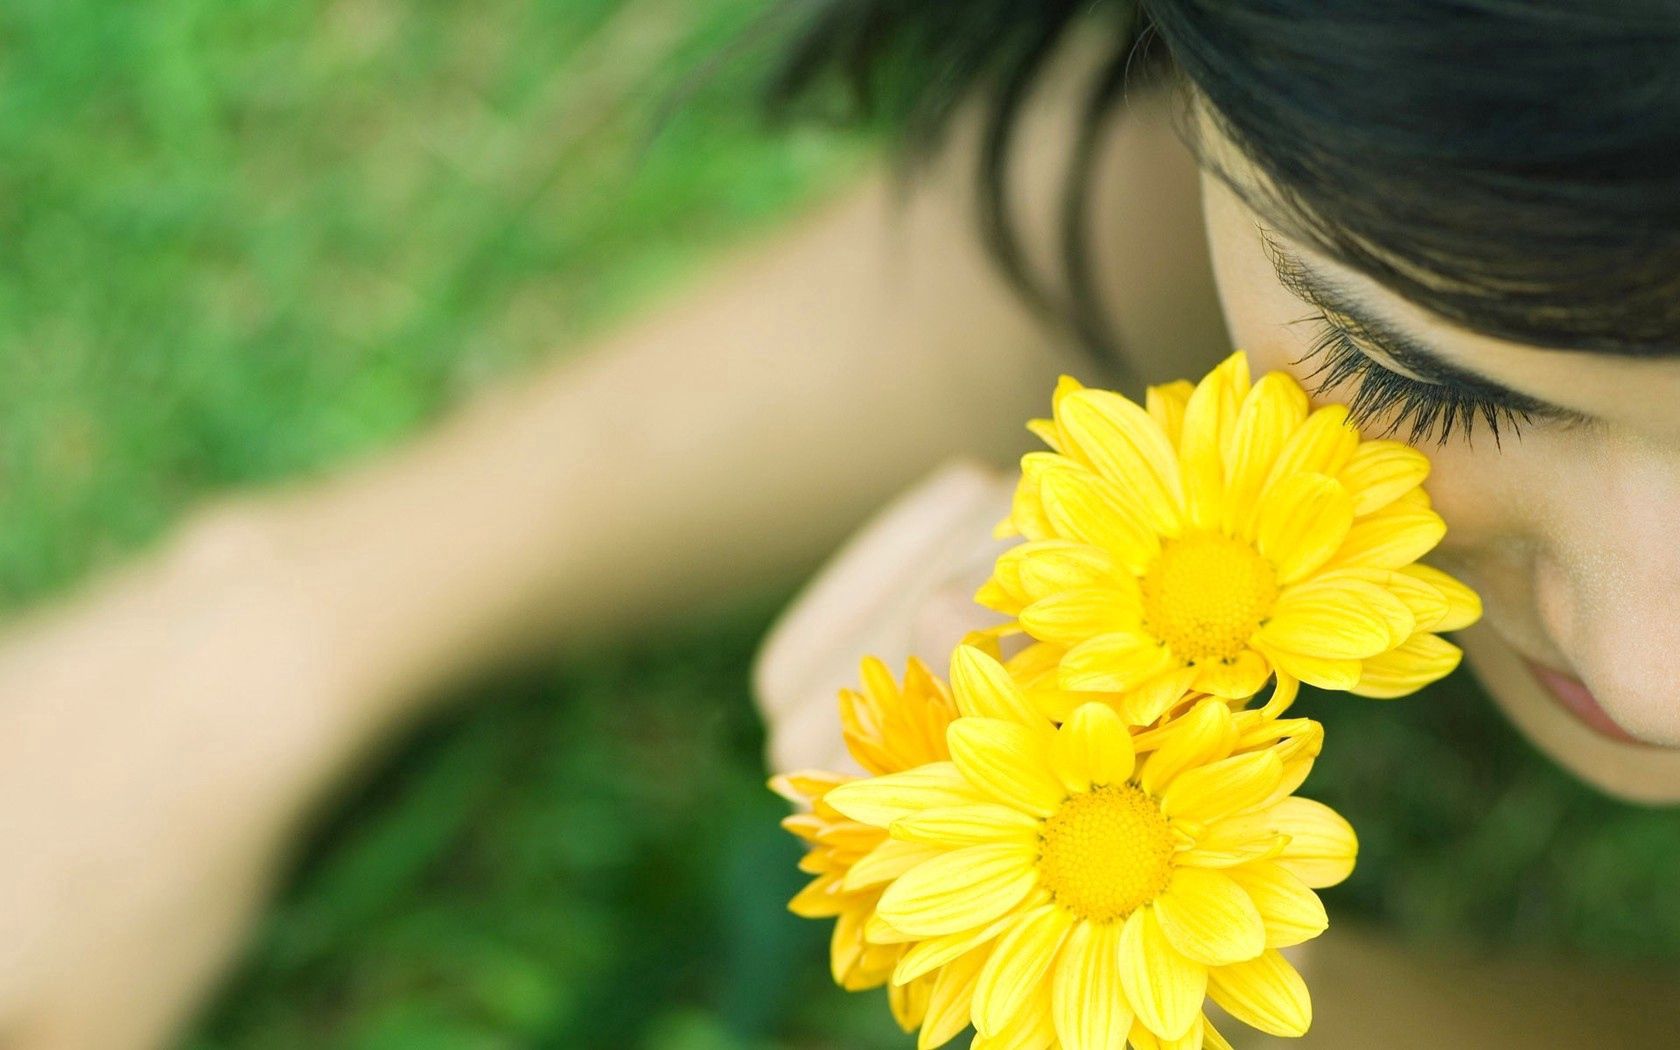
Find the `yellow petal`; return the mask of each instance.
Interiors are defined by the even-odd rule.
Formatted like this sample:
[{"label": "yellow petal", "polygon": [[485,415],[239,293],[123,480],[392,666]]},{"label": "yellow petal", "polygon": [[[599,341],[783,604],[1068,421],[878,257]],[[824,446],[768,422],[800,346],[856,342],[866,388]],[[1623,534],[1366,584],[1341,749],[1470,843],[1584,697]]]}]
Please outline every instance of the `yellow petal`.
[{"label": "yellow petal", "polygon": [[1263,706],[1257,709],[1264,717],[1274,719],[1280,718],[1292,705],[1299,694],[1300,680],[1292,675],[1279,671],[1274,676],[1272,688]]},{"label": "yellow petal", "polygon": [[1326,659],[1361,659],[1386,651],[1403,641],[1411,632],[1413,617],[1402,601],[1376,585],[1345,578],[1324,586],[1311,583],[1287,590],[1278,599],[1271,618],[1258,633],[1258,639],[1263,645]]},{"label": "yellow petal", "polygon": [[910,947],[899,961],[892,975],[893,983],[904,984],[923,976],[961,957],[980,953],[976,951],[1013,926],[1022,912],[1045,902],[1029,896],[1014,910],[986,925],[972,929],[919,941]]},{"label": "yellow petal", "polygon": [[873,826],[885,828],[901,817],[929,808],[952,806],[984,800],[951,762],[932,763],[899,773],[853,781],[836,787],[824,795],[824,801],[849,818]]},{"label": "yellow petal", "polygon": [[907,1033],[915,1031],[920,1025],[925,1015],[931,985],[928,981],[909,986],[889,988],[889,1002],[892,1014],[902,1030]]},{"label": "yellow petal", "polygon": [[1352,495],[1356,517],[1362,517],[1385,507],[1423,482],[1429,473],[1430,465],[1427,457],[1412,447],[1396,441],[1374,440],[1361,443],[1338,478]]},{"label": "yellow petal", "polygon": [[1203,1039],[1202,1050],[1235,1050],[1231,1043],[1215,1028],[1211,1022],[1207,1021],[1204,1014]]},{"label": "yellow petal", "polygon": [[836,875],[821,876],[805,886],[788,904],[788,910],[794,914],[807,919],[827,918],[839,915],[845,908],[847,903],[840,888],[840,877]]},{"label": "yellow petal", "polygon": [[1073,691],[1060,689],[1056,677],[1051,677],[1048,681],[1028,690],[1029,698],[1038,710],[1055,722],[1065,722],[1078,707],[1086,703],[1101,702],[1117,707],[1119,698],[1117,694],[1094,691]]},{"label": "yellow petal", "polygon": [[1019,615],[1021,626],[1036,639],[1072,646],[1096,636],[1116,632],[1141,632],[1141,603],[1135,583],[1131,588],[1108,587],[1066,591],[1047,596],[1026,607]]},{"label": "yellow petal", "polygon": [[1115,924],[1080,923],[1072,930],[1057,961],[1052,992],[1052,1014],[1062,1050],[1110,1050],[1123,1046],[1134,1017],[1119,982],[1119,927]]},{"label": "yellow petal", "polygon": [[1253,642],[1280,672],[1306,683],[1327,690],[1349,690],[1358,683],[1361,672],[1361,662],[1355,659],[1329,658],[1295,652],[1268,644],[1263,635]]},{"label": "yellow petal", "polygon": [[1229,661],[1209,660],[1197,664],[1193,690],[1231,699],[1245,699],[1254,695],[1264,686],[1271,673],[1270,665],[1255,651],[1246,648],[1235,658]]},{"label": "yellow petal", "polygon": [[1194,666],[1173,667],[1169,662],[1168,669],[1147,679],[1132,689],[1126,691],[1119,705],[1121,715],[1130,725],[1147,726],[1155,723],[1162,715],[1185,699],[1199,673]]},{"label": "yellow petal", "polygon": [[1174,948],[1190,960],[1212,966],[1221,966],[1254,958],[1266,948],[1266,932],[1262,917],[1254,902],[1239,884],[1219,871],[1183,867],[1175,869],[1166,891],[1155,901],[1155,913],[1164,934]]},{"label": "yellow petal", "polygon": [[1233,355],[1197,384],[1186,405],[1179,448],[1187,523],[1211,531],[1221,524],[1225,504],[1224,481],[1224,447],[1226,435],[1234,429],[1236,414],[1249,389],[1246,359]]},{"label": "yellow petal", "polygon": [[767,782],[770,789],[788,801],[797,803],[821,797],[834,787],[855,779],[849,775],[819,770],[801,770],[774,776]]},{"label": "yellow petal", "polygon": [[1056,532],[1043,507],[1040,477],[1026,470],[1028,461],[1034,457],[1049,454],[1030,453],[1022,459],[1022,472],[1016,486],[1009,515],[994,527],[993,536],[1000,539],[1020,534],[1031,542],[1055,538]]},{"label": "yellow petal", "polygon": [[963,775],[975,788],[997,800],[1038,817],[1046,817],[1064,801],[1067,793],[1050,769],[1049,748],[1051,736],[1012,722],[992,718],[966,717],[953,722],[946,733],[953,761]]},{"label": "yellow petal", "polygon": [[971,1050],[1053,1050],[1057,1041],[1052,1019],[1048,994],[1038,994],[1029,998],[1013,1021],[1001,1031],[993,1035],[977,1034],[971,1044]]},{"label": "yellow petal", "polygon": [[1391,632],[1397,632],[1396,645],[1416,631],[1432,631],[1449,614],[1449,602],[1439,589],[1406,572],[1376,569],[1341,569],[1322,574],[1313,582],[1319,584],[1351,579],[1356,579],[1377,587],[1402,603],[1410,614],[1410,620],[1401,631],[1398,624],[1391,624]]},{"label": "yellow petal", "polygon": [[1230,814],[1239,813],[1264,801],[1282,778],[1282,762],[1274,752],[1268,750],[1237,755],[1185,771],[1176,777],[1162,795],[1162,809],[1168,816],[1205,823]]},{"label": "yellow petal", "polygon": [[1031,848],[1014,845],[984,845],[952,851],[915,867],[888,886],[876,909],[881,919],[899,932],[919,939],[961,932],[990,923],[1021,901],[1037,883],[1036,854]]},{"label": "yellow petal", "polygon": [[1455,631],[1468,626],[1481,618],[1482,606],[1480,598],[1472,589],[1448,574],[1426,565],[1414,564],[1399,570],[1402,574],[1413,577],[1432,587],[1441,594],[1447,605],[1447,610],[1439,621],[1425,629],[1434,631]]},{"label": "yellow petal", "polygon": [[1131,1035],[1131,1045],[1134,1050],[1204,1050],[1204,1037],[1209,1028],[1204,1015],[1199,1015],[1185,1035],[1177,1039],[1162,1039],[1150,1032],[1139,1023],[1134,1023]]},{"label": "yellow petal", "polygon": [[1052,394],[1051,406],[1053,416],[1059,416],[1067,398],[1086,389],[1085,385],[1075,377],[1067,374],[1063,374],[1058,377],[1057,384]]},{"label": "yellow petal", "polygon": [[1348,409],[1341,405],[1328,405],[1314,411],[1290,439],[1274,465],[1267,482],[1268,487],[1288,477],[1302,473],[1316,473],[1334,477],[1340,474],[1355,454],[1359,443],[1358,430],[1348,422]]},{"label": "yellow petal", "polygon": [[995,1036],[1013,1021],[1020,1009],[1039,988],[1056,957],[1063,940],[1075,922],[1070,912],[1054,904],[1046,904],[1022,916],[1011,930],[998,941],[980,974],[973,1001],[973,1020],[978,1031]]},{"label": "yellow petal", "polygon": [[[1012,617],[1029,603],[1018,576],[1016,560],[1007,556],[1032,544],[1022,543],[1001,555],[994,564],[993,573],[974,594],[975,603]],[[1063,542],[1059,541],[1040,541],[1045,542]]]},{"label": "yellow petal", "polygon": [[1087,792],[1094,786],[1123,783],[1131,777],[1136,762],[1131,733],[1114,709],[1100,703],[1088,703],[1079,707],[1057,732],[1051,745],[1050,755],[1052,768],[1068,792]]},{"label": "yellow petal", "polygon": [[1147,387],[1145,408],[1167,437],[1175,446],[1179,443],[1182,432],[1185,409],[1194,387],[1189,381],[1179,380],[1171,383]]},{"label": "yellow petal", "polygon": [[1144,907],[1132,913],[1121,928],[1119,958],[1120,982],[1137,1018],[1150,1032],[1163,1039],[1176,1039],[1188,1032],[1199,1017],[1207,986],[1208,970],[1204,965],[1190,961],[1171,946],[1161,929],[1152,908]]},{"label": "yellow petal", "polygon": [[816,875],[834,872],[839,870],[822,851],[812,851],[806,853],[797,864],[798,870],[807,874]]},{"label": "yellow petal", "polygon": [[905,944],[917,940],[917,936],[903,932],[887,923],[877,911],[865,924],[865,937],[871,944],[886,946]]},{"label": "yellow petal", "polygon": [[1237,739],[1228,705],[1216,699],[1209,699],[1200,702],[1187,714],[1173,722],[1161,745],[1144,760],[1139,782],[1149,794],[1159,796],[1181,772],[1228,757]]},{"label": "yellow petal", "polygon": [[940,845],[962,846],[1001,841],[1030,840],[1038,834],[1041,822],[1013,807],[991,803],[977,803],[971,805],[927,810],[895,821],[890,830],[895,839],[905,839],[908,843],[928,843]]},{"label": "yellow petal", "polygon": [[1310,799],[1291,797],[1256,815],[1272,830],[1288,835],[1291,839],[1279,859],[1280,864],[1314,889],[1336,885],[1350,874],[1355,864],[1358,847],[1357,836],[1349,823],[1328,806]]},{"label": "yellow petal", "polygon": [[1296,1038],[1306,1033],[1311,1024],[1312,1009],[1307,987],[1297,971],[1276,950],[1268,950],[1255,960],[1213,970],[1210,974],[1209,995],[1236,1019],[1269,1034]]},{"label": "yellow petal", "polygon": [[870,946],[863,940],[862,929],[868,909],[850,908],[838,916],[830,940],[830,956],[831,976],[836,984],[850,991],[878,986],[877,974],[861,973],[863,959]]},{"label": "yellow petal", "polygon": [[1060,673],[1060,686],[1069,689],[1120,692],[1137,686],[1174,667],[1172,652],[1155,640],[1139,633],[1115,632],[1091,638],[1073,647],[1063,656]]},{"label": "yellow petal", "polygon": [[953,694],[958,710],[966,716],[1009,720],[1023,726],[1048,728],[1048,721],[1035,710],[1005,668],[995,659],[973,646],[962,645],[953,650],[950,673]]},{"label": "yellow petal", "polygon": [[1113,556],[1101,548],[1071,540],[1048,540],[1035,543],[1024,543],[1012,548],[999,557],[998,564],[1011,566],[1020,594],[1030,602],[1056,593],[1100,586],[1112,586],[1132,578],[1129,574],[1123,575]]},{"label": "yellow petal", "polygon": [[1290,602],[1310,598],[1315,601],[1343,604],[1380,617],[1387,625],[1391,647],[1398,645],[1418,630],[1418,615],[1437,619],[1444,610],[1444,602],[1438,592],[1416,580],[1391,570],[1359,568],[1339,568],[1318,573],[1313,578],[1289,588],[1279,597],[1278,608],[1286,608]]},{"label": "yellow petal", "polygon": [[1433,634],[1421,633],[1414,636],[1398,648],[1363,661],[1361,679],[1349,690],[1357,695],[1371,698],[1386,699],[1407,695],[1451,673],[1459,664],[1463,654],[1458,647]]},{"label": "yellow petal", "polygon": [[1264,838],[1245,837],[1239,841],[1230,841],[1223,836],[1210,834],[1196,838],[1196,845],[1175,855],[1174,863],[1182,866],[1220,870],[1229,870],[1243,865],[1270,860],[1280,855],[1288,843],[1288,837],[1280,834]]},{"label": "yellow petal", "polygon": [[1303,473],[1289,476],[1268,487],[1255,516],[1255,540],[1259,550],[1276,568],[1279,582],[1285,585],[1298,581],[1323,565],[1342,547],[1353,523],[1353,501],[1339,482],[1323,474]]},{"label": "yellow petal", "polygon": [[1041,471],[1039,480],[1040,496],[1045,514],[1056,534],[1100,547],[1110,553],[1120,565],[1135,574],[1141,574],[1158,554],[1160,541],[1158,533],[1141,519],[1114,484],[1093,473],[1072,467]]},{"label": "yellow petal", "polygon": [[1420,487],[1412,490],[1397,499],[1392,506],[1396,508],[1404,507],[1415,510],[1429,510],[1433,508],[1433,502],[1424,488]]},{"label": "yellow petal", "polygon": [[846,871],[842,884],[843,889],[850,894],[889,882],[923,862],[938,856],[945,851],[927,844],[888,840],[873,848]]},{"label": "yellow petal", "polygon": [[1272,805],[1298,790],[1310,773],[1323,746],[1324,732],[1322,726],[1309,720],[1294,720],[1305,724],[1305,728],[1295,733],[1277,746],[1277,752],[1284,765],[1284,776],[1273,796],[1265,805]]},{"label": "yellow petal", "polygon": [[1296,382],[1285,373],[1274,372],[1264,376],[1254,384],[1238,412],[1226,472],[1226,527],[1235,535],[1252,537],[1252,522],[1262,489],[1273,463],[1290,436],[1307,417],[1308,399]]},{"label": "yellow petal", "polygon": [[1332,560],[1331,565],[1399,569],[1415,561],[1434,548],[1445,534],[1446,525],[1434,511],[1396,506],[1355,522]]},{"label": "yellow petal", "polygon": [[1068,444],[1059,427],[1053,419],[1034,418],[1027,421],[1026,427],[1031,433],[1040,438],[1045,444],[1058,453],[1067,454]]},{"label": "yellow petal", "polygon": [[970,1022],[973,993],[980,971],[989,955],[984,951],[972,951],[949,964],[939,973],[930,992],[925,1016],[917,1043],[918,1050],[932,1050],[945,1044],[965,1030]]},{"label": "yellow petal", "polygon": [[1053,682],[1065,648],[1044,643],[1034,643],[1009,658],[1005,664],[1010,677],[1025,689],[1040,686],[1047,681]]},{"label": "yellow petal", "polygon": [[[1228,392],[1228,410],[1222,414],[1221,436],[1224,446],[1228,446],[1233,436],[1235,416],[1251,389],[1251,372],[1245,352],[1238,350],[1231,354],[1217,366],[1198,386],[1211,381],[1221,382]],[[1222,454],[1228,461],[1231,457],[1229,447],[1221,447]]]},{"label": "yellow petal", "polygon": [[1262,916],[1268,948],[1281,948],[1303,943],[1320,935],[1328,926],[1327,914],[1317,894],[1296,876],[1280,865],[1272,862],[1260,862],[1231,869],[1225,873],[1247,892]]},{"label": "yellow petal", "polygon": [[1146,524],[1163,535],[1178,533],[1182,491],[1174,449],[1158,425],[1142,407],[1111,391],[1087,389],[1067,396],[1061,403],[1057,418],[1063,432],[1101,475],[1118,486],[1124,497],[1137,508]]}]

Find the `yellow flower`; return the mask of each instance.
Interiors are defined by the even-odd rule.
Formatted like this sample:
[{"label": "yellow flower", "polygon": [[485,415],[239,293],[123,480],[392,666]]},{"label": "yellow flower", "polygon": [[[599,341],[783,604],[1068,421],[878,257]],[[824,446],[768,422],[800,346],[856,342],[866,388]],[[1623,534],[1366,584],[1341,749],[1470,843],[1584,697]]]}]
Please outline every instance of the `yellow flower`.
[{"label": "yellow flower", "polygon": [[971,1017],[983,1048],[1023,1046],[1099,1050],[1122,1046],[1189,1048],[1227,1045],[1202,1016],[1204,1000],[1210,997],[1237,1019],[1269,1033],[1300,1036],[1312,1013],[1304,981],[1277,951],[1321,934],[1328,922],[1314,889],[1339,883],[1353,868],[1357,845],[1351,826],[1325,806],[1293,795],[1317,756],[1323,733],[1310,719],[1278,719],[1207,697],[1153,729],[1134,734],[1111,706],[1087,702],[1058,727],[1040,713],[999,662],[969,646],[953,656],[951,678],[960,717],[947,730],[951,760],[838,786],[826,793],[827,805],[859,824],[888,829],[895,842],[934,851],[892,878],[865,929],[871,942],[906,947],[892,980],[905,985],[935,971],[971,982]]},{"label": "yellow flower", "polygon": [[[937,851],[919,845],[892,840],[883,829],[852,821],[829,805],[830,791],[857,778],[825,771],[805,771],[773,777],[771,787],[789,800],[809,805],[809,811],[784,818],[783,826],[811,846],[799,867],[815,878],[788,904],[791,911],[805,918],[835,918],[830,948],[831,971],[837,984],[853,992],[885,985],[904,952],[903,946],[869,944],[863,935],[888,880]],[[895,773],[949,758],[945,731],[957,713],[948,691],[918,660],[910,660],[901,689],[884,663],[869,657],[861,665],[862,691],[844,690],[840,695],[841,720],[847,747],[858,764],[874,776]],[[891,988],[888,995],[895,1018],[909,1032],[921,1025],[931,1000],[949,1010],[950,987],[939,997],[938,974]],[[966,998],[958,1011],[966,1018]]]},{"label": "yellow flower", "polygon": [[1053,399],[1053,418],[1031,426],[1055,451],[1028,454],[1009,520],[1000,529],[1027,539],[1001,557],[977,600],[1009,616],[1043,647],[1027,660],[1057,669],[1043,688],[1086,695],[1052,697],[1065,716],[1076,703],[1102,698],[1117,705],[1130,723],[1148,724],[1189,691],[1241,700],[1256,693],[1271,676],[1374,697],[1400,696],[1449,673],[1461,652],[1434,632],[1465,627],[1481,614],[1476,595],[1449,575],[1414,563],[1438,543],[1446,529],[1420,486],[1430,467],[1422,453],[1396,441],[1362,440],[1341,405],[1311,410],[1306,392],[1288,375],[1274,372],[1251,384],[1245,357],[1238,352],[1193,388],[1185,382],[1150,389],[1147,410],[1113,392],[1088,389],[1065,377]]}]

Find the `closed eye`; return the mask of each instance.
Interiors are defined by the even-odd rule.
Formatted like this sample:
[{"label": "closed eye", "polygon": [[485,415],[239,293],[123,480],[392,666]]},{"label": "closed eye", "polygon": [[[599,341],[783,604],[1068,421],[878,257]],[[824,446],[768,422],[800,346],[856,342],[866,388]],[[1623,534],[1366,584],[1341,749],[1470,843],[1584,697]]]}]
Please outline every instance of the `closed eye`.
[{"label": "closed eye", "polygon": [[1444,445],[1456,432],[1469,441],[1477,425],[1486,426],[1498,446],[1506,433],[1520,436],[1522,427],[1539,419],[1574,419],[1582,418],[1497,388],[1479,389],[1450,381],[1430,382],[1404,375],[1380,363],[1360,346],[1371,338],[1354,323],[1320,310],[1297,323],[1312,323],[1316,330],[1311,350],[1295,363],[1311,367],[1306,380],[1318,396],[1347,385],[1353,389],[1346,399],[1352,420],[1363,429],[1373,427],[1382,435],[1401,436],[1412,445],[1431,441]]}]

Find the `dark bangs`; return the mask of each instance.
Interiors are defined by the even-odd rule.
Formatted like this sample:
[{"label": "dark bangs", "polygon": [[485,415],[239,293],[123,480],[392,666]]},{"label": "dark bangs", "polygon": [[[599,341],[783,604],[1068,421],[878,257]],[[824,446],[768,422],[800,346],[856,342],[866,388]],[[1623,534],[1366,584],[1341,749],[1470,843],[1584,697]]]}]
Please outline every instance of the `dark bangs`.
[{"label": "dark bangs", "polygon": [[[915,142],[930,142],[960,98],[978,92],[988,96],[983,174],[988,237],[1011,273],[1044,306],[1070,309],[1085,335],[1095,338],[1084,237],[1084,184],[1102,127],[1132,82],[1157,78],[1171,60],[1225,134],[1267,177],[1264,189],[1232,181],[1267,221],[1410,301],[1475,331],[1525,344],[1639,356],[1680,354],[1680,4],[1667,0],[1211,0],[1058,3],[831,0],[818,6],[777,85],[779,98],[805,97],[836,73],[866,110],[895,117]],[[1066,274],[1055,283],[1024,272],[1003,201],[1009,139],[1025,90],[1076,23],[1104,21],[1113,56],[1093,84],[1063,209]]]}]

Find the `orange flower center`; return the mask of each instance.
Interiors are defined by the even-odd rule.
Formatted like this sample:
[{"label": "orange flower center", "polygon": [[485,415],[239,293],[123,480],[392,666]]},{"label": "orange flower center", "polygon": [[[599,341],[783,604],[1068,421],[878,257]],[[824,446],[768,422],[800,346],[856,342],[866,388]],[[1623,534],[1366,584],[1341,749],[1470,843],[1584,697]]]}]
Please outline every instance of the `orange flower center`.
[{"label": "orange flower center", "polygon": [[1270,563],[1245,542],[1214,534],[1190,534],[1168,542],[1141,582],[1146,627],[1185,661],[1233,660],[1243,652],[1252,636],[1269,615],[1278,595],[1277,575]]},{"label": "orange flower center", "polygon": [[1039,868],[1041,882],[1057,902],[1083,920],[1100,923],[1119,921],[1162,893],[1170,877],[1174,842],[1167,820],[1156,803],[1135,785],[1106,785],[1069,798],[1044,822]]}]

